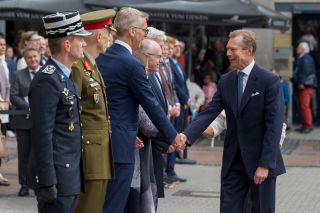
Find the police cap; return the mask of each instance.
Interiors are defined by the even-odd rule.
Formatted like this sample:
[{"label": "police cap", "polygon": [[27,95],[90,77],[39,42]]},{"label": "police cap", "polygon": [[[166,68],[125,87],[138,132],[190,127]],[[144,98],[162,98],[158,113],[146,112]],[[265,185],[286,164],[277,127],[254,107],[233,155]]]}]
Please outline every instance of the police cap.
[{"label": "police cap", "polygon": [[91,35],[91,33],[85,30],[81,21],[79,12],[75,11],[77,12],[56,12],[58,13],[48,15],[42,18],[44,25],[45,31],[49,39],[52,38],[61,38],[61,37],[74,35],[81,36],[86,36]]}]

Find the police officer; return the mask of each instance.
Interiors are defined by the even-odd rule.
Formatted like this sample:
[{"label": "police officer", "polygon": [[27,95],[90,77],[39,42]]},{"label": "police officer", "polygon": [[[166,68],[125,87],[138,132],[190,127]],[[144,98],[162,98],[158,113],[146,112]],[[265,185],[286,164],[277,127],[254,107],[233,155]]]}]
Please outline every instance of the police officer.
[{"label": "police officer", "polygon": [[38,211],[48,213],[67,213],[74,212],[78,196],[81,190],[82,177],[81,172],[81,134],[79,112],[79,103],[76,88],[73,81],[69,78],[71,73],[71,67],[74,62],[83,56],[83,48],[86,44],[82,37],[92,34],[84,29],[78,12],[65,12],[50,15],[43,17],[44,27],[49,40],[49,45],[52,55],[44,66],[36,74],[30,86],[29,99],[31,111],[32,123],[31,135],[32,139],[30,166],[30,178],[29,182],[34,189],[37,197],[38,205]]},{"label": "police officer", "polygon": [[80,16],[85,29],[93,33],[89,36],[84,38],[87,44],[84,48],[84,57],[76,62],[72,68],[72,78],[78,87],[78,93],[81,98],[80,103],[82,108],[80,116],[82,124],[83,143],[83,165],[85,184],[85,192],[80,194],[79,201],[76,210],[77,213],[81,212],[85,213],[89,212],[98,213],[102,212],[105,196],[107,184],[107,180],[113,178],[114,173],[112,153],[110,136],[111,128],[108,112],[104,82],[98,69],[95,60],[101,53],[105,52],[109,44],[109,38],[110,30],[113,30],[112,25],[112,19],[116,13],[113,9],[107,9],[87,13]]}]

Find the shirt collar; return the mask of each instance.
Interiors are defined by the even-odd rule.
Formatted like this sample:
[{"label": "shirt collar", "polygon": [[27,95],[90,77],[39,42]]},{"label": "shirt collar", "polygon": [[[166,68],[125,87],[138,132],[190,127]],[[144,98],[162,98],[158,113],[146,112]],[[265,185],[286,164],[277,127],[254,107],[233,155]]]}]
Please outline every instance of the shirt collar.
[{"label": "shirt collar", "polygon": [[127,50],[131,53],[129,54],[132,54],[132,49],[127,43],[120,40],[116,40],[115,43],[116,43],[123,46],[127,49],[129,49]]},{"label": "shirt collar", "polygon": [[90,56],[92,55],[87,54],[89,53],[84,52],[85,55],[91,63],[93,65],[97,64],[96,63],[95,60]]},{"label": "shirt collar", "polygon": [[0,56],[0,62],[5,62],[5,55],[4,54]]},{"label": "shirt collar", "polygon": [[242,72],[246,74],[246,76],[249,76],[252,70],[255,63],[254,58],[251,63],[246,67],[244,69],[239,71],[240,72]]},{"label": "shirt collar", "polygon": [[41,67],[42,66],[39,66],[34,70],[28,68],[29,72],[35,72],[35,73],[39,71]]},{"label": "shirt collar", "polygon": [[71,70],[62,63],[55,59],[56,58],[51,57],[52,59],[58,66],[65,75],[69,78],[71,73]]}]

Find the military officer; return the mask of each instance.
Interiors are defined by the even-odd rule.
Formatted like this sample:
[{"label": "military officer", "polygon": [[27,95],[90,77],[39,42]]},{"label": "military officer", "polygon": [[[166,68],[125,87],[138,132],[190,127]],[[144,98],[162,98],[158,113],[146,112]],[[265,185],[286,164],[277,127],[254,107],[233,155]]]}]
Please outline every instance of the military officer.
[{"label": "military officer", "polygon": [[85,192],[80,194],[79,201],[76,210],[77,213],[83,212],[84,213],[89,212],[98,213],[102,212],[105,196],[107,184],[107,180],[113,178],[114,174],[112,151],[110,138],[111,129],[110,120],[108,112],[106,95],[104,82],[94,60],[102,53],[105,52],[109,44],[109,38],[110,30],[113,30],[112,25],[112,19],[116,13],[113,9],[106,9],[82,14],[81,19],[84,25],[84,28],[92,33],[90,36],[84,38],[87,44],[84,48],[84,58],[78,60],[72,67],[72,78],[75,82],[78,88],[78,93],[81,98],[80,103],[82,108],[80,118],[82,123],[83,145],[83,165],[85,184]]},{"label": "military officer", "polygon": [[36,74],[30,86],[29,99],[32,120],[33,120],[31,132],[32,142],[31,146],[30,173],[29,182],[34,189],[37,197],[38,205],[38,211],[45,213],[67,213],[74,212],[78,196],[81,190],[82,177],[81,172],[81,135],[79,111],[79,102],[76,89],[74,82],[70,78],[72,64],[78,59],[83,57],[83,48],[86,44],[82,37],[92,34],[84,29],[78,12],[64,12],[50,15],[43,17],[44,27],[49,40],[49,45],[52,55],[47,62]]}]

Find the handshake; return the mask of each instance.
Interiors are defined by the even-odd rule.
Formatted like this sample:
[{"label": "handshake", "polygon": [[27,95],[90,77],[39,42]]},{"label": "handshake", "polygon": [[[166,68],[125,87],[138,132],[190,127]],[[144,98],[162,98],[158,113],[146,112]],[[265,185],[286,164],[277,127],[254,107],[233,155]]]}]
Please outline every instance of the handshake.
[{"label": "handshake", "polygon": [[186,145],[187,139],[186,135],[185,135],[181,133],[177,134],[177,135],[174,140],[170,146],[168,150],[168,153],[170,153],[174,151],[180,151],[184,150]]}]

